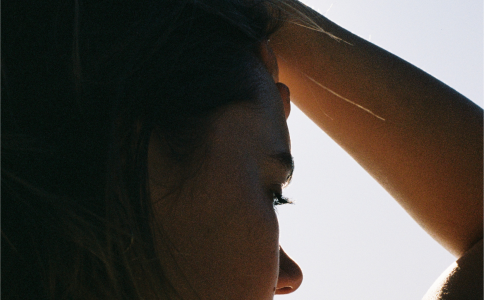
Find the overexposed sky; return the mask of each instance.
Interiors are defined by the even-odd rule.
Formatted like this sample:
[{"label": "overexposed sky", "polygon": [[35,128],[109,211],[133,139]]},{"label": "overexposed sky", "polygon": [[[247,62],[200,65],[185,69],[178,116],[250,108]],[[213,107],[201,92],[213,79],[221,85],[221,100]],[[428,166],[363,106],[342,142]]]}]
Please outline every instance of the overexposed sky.
[{"label": "overexposed sky", "polygon": [[[454,261],[454,257],[428,236],[382,188],[348,155],[294,106],[288,122],[292,141],[292,149],[296,167],[292,183],[285,191],[285,195],[295,200],[296,204],[278,207],[282,246],[300,265],[304,274],[303,284],[298,291],[290,295],[279,296],[275,299],[349,299],[370,300],[389,299],[396,300],[421,299],[434,280]],[[449,1],[413,0],[407,1],[375,0],[305,0],[304,2],[341,26],[412,63],[455,89],[482,107],[483,103],[483,2],[474,0]]]}]

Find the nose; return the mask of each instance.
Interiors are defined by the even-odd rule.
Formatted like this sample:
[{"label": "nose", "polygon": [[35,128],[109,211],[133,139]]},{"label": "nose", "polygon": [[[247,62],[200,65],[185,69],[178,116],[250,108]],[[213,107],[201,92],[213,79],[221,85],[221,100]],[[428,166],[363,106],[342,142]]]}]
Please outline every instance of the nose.
[{"label": "nose", "polygon": [[288,294],[293,292],[298,289],[301,284],[303,279],[303,275],[301,270],[297,263],[290,258],[284,251],[280,246],[280,252],[279,275],[275,294]]}]

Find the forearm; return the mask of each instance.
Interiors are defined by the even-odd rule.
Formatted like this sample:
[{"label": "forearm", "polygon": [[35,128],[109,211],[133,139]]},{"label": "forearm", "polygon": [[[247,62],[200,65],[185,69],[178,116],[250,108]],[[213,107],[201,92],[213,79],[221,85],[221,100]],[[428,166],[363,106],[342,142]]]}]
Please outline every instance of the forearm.
[{"label": "forearm", "polygon": [[348,152],[374,177],[386,188],[425,230],[455,255],[459,256],[482,237],[482,110],[464,97],[429,75],[391,54],[361,39],[318,15],[316,22],[323,30],[335,36],[286,22],[285,26],[271,38],[271,44],[279,60],[281,81],[287,83],[291,89],[292,99],[306,114]]}]

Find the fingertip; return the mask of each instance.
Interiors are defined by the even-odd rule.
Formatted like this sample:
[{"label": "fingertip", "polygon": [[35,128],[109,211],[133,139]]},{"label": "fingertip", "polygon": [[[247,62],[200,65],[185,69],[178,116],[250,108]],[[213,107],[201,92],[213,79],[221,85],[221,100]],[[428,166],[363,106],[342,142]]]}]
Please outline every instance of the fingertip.
[{"label": "fingertip", "polygon": [[291,109],[290,92],[289,88],[283,83],[279,82],[277,82],[276,85],[277,86],[283,102],[284,110],[286,119],[289,117]]}]

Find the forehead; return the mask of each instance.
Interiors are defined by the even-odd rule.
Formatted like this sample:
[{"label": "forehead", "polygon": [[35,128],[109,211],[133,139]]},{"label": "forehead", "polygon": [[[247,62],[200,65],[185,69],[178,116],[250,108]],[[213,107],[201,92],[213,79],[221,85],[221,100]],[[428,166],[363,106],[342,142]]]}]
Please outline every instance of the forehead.
[{"label": "forehead", "polygon": [[228,146],[236,148],[244,148],[250,152],[257,150],[269,154],[280,152],[289,152],[290,148],[289,136],[285,117],[283,104],[279,92],[271,75],[265,66],[260,62],[254,69],[254,74],[259,82],[256,101],[239,102],[232,104],[222,109],[214,123],[214,137],[220,141],[225,140]]},{"label": "forehead", "polygon": [[259,48],[260,54],[262,60],[264,65],[269,72],[273,78],[275,82],[279,82],[279,70],[278,66],[277,59],[268,42],[269,41],[265,41],[261,43]]}]

